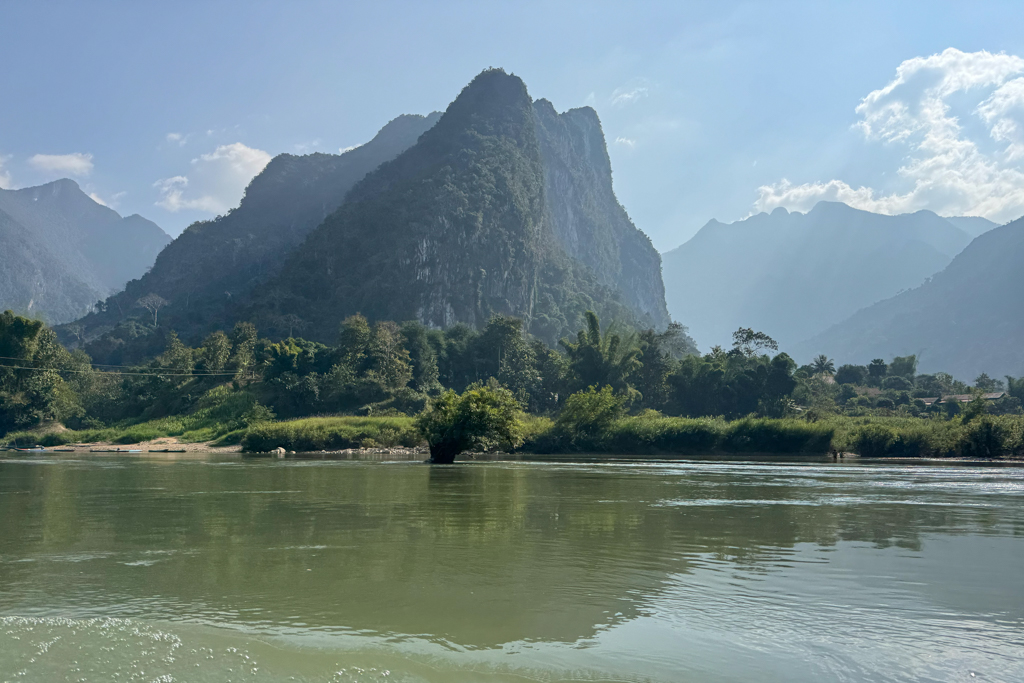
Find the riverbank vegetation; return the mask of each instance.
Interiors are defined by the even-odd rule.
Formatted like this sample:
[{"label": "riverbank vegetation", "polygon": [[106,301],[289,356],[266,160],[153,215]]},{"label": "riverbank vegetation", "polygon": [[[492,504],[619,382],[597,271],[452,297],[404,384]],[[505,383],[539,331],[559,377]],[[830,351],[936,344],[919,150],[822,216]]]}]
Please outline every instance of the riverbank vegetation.
[{"label": "riverbank vegetation", "polygon": [[645,454],[851,452],[874,457],[1003,457],[1024,455],[1024,379],[977,377],[972,387],[945,374],[918,374],[914,356],[839,366],[824,356],[800,367],[767,336],[750,329],[737,330],[731,350],[716,347],[699,355],[682,326],[637,332],[612,325],[603,330],[595,315],[587,314],[581,331],[554,349],[524,333],[521,320],[496,315],[480,332],[459,324],[441,332],[415,323],[370,322],[358,314],[342,321],[335,346],[294,338],[274,341],[260,337],[254,325],[240,322],[229,334],[218,330],[191,346],[170,331],[161,351],[142,363],[120,366],[94,366],[83,351],[66,349],[44,324],[5,312],[0,323],[0,443],[56,445],[83,442],[135,443],[168,436],[191,442],[239,443],[250,452],[429,445],[436,459],[448,460],[463,450],[507,449],[546,453]]}]

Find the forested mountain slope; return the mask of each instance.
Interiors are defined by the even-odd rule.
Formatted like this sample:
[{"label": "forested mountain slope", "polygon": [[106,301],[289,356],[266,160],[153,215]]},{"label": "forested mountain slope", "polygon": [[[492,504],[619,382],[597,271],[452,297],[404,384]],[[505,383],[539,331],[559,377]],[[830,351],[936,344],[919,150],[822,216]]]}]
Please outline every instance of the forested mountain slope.
[{"label": "forested mountain slope", "polygon": [[[311,338],[328,338],[343,318],[359,311],[371,319],[417,320],[429,326],[446,327],[459,322],[481,327],[495,313],[523,317],[530,331],[550,341],[576,330],[586,309],[598,310],[605,319],[665,321],[655,301],[651,316],[633,312],[615,287],[604,285],[586,261],[610,265],[604,279],[613,286],[633,272],[615,254],[619,244],[606,244],[622,226],[610,227],[602,234],[591,234],[596,210],[587,197],[547,197],[544,160],[537,122],[544,115],[553,128],[543,133],[551,147],[563,146],[563,151],[549,150],[548,156],[577,165],[585,164],[587,150],[564,149],[571,144],[552,111],[538,115],[522,80],[499,70],[487,70],[475,78],[417,144],[358,183],[340,209],[313,232],[249,309],[252,316],[295,315]],[[578,252],[588,255],[577,260],[561,246],[550,212],[558,212],[562,201],[587,205],[592,214],[579,222]],[[589,190],[587,178],[558,170],[572,191]],[[584,144],[603,143],[603,135],[590,134]],[[273,318],[260,323],[261,328],[274,325]],[[575,230],[577,224],[562,223],[567,230]]]},{"label": "forested mountain slope", "polygon": [[239,207],[217,218],[192,224],[159,254],[151,271],[106,303],[106,311],[91,315],[81,321],[92,338],[133,314],[144,313],[135,302],[152,294],[169,302],[160,314],[183,334],[222,324],[235,299],[244,298],[252,287],[278,272],[286,257],[310,232],[341,204],[350,188],[368,173],[413,144],[441,116],[437,113],[428,116],[402,115],[385,125],[370,142],[340,155],[318,153],[302,156],[279,154],[250,183]]},{"label": "forested mountain slope", "polygon": [[32,315],[38,315],[51,323],[62,323],[83,315],[99,300],[123,287],[129,280],[140,277],[151,265],[159,252],[171,238],[153,223],[137,215],[122,218],[116,211],[98,203],[84,193],[73,180],[63,179],[40,186],[15,190],[0,190],[0,237],[4,248],[0,250],[0,309],[9,308]]},{"label": "forested mountain slope", "polygon": [[703,345],[729,344],[731,333],[740,327],[749,327],[766,332],[785,346],[799,342],[846,318],[859,309],[922,283],[926,278],[941,270],[971,241],[970,235],[928,210],[890,217],[855,209],[840,203],[821,202],[806,214],[790,213],[781,208],[727,225],[712,220],[684,245],[663,255],[666,296],[671,315],[689,326],[691,334]]},{"label": "forested mountain slope", "polygon": [[948,267],[917,288],[868,307],[806,342],[794,347],[794,356],[804,361],[814,354],[825,353],[843,363],[866,363],[872,359],[917,354],[920,372],[947,372],[968,381],[983,372],[995,377],[1024,375],[1024,272],[1020,265],[1024,259],[1024,218],[981,234],[959,254]]}]

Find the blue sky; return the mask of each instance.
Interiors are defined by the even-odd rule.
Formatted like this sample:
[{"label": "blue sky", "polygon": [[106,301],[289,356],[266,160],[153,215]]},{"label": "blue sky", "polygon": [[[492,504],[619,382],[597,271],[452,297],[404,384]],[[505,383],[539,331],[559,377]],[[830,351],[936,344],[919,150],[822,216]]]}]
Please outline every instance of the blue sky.
[{"label": "blue sky", "polygon": [[729,222],[774,205],[803,210],[825,197],[892,214],[927,207],[946,215],[981,214],[1002,222],[1024,214],[1024,40],[1019,3],[767,2],[738,3],[402,2],[351,3],[153,2],[0,2],[0,187],[24,187],[66,176],[123,214],[140,213],[173,233],[236,204],[247,181],[273,154],[338,150],[365,142],[387,121],[400,114],[442,110],[480,69],[497,65],[524,78],[533,97],[550,99],[558,110],[591,104],[599,113],[608,139],[618,196],[636,223],[662,251],[682,243],[711,218]]}]

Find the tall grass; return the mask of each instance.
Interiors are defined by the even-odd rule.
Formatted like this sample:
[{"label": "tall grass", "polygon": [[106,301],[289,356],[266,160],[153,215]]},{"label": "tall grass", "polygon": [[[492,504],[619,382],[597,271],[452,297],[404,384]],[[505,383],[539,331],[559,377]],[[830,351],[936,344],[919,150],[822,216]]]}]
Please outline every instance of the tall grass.
[{"label": "tall grass", "polygon": [[540,452],[574,452],[640,454],[759,453],[826,452],[830,446],[834,430],[831,426],[790,419],[777,420],[749,418],[730,422],[720,418],[686,418],[643,415],[618,419],[596,434],[584,436],[560,432],[557,426],[534,435],[523,448]]},{"label": "tall grass", "polygon": [[249,393],[233,391],[226,385],[209,390],[198,402],[196,409],[189,414],[172,416],[139,422],[129,420],[109,427],[92,429],[53,431],[29,430],[10,433],[4,436],[0,443],[19,444],[38,444],[49,447],[72,443],[105,442],[120,444],[138,443],[164,437],[177,437],[180,441],[190,443],[210,441],[217,439],[222,443],[235,441],[241,436],[240,430],[245,427],[241,417],[254,403],[254,399]]},{"label": "tall grass", "polygon": [[417,446],[423,441],[415,427],[413,418],[405,417],[323,417],[260,424],[249,428],[240,441],[245,452],[268,452],[280,448],[300,452],[367,447]]}]

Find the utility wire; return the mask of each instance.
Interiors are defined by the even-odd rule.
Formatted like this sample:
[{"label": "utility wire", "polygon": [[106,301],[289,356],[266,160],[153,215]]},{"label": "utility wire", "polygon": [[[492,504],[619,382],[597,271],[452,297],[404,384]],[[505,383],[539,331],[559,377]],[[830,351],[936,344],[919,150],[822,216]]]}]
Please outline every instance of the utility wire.
[{"label": "utility wire", "polygon": [[[155,372],[124,372],[98,371],[108,375],[139,376],[182,377],[211,376],[233,376],[237,373],[232,372],[226,373],[199,373],[195,372],[191,373]],[[79,373],[86,373],[91,372],[94,370],[64,369],[48,367],[15,366],[0,364],[0,368],[7,369],[62,372]]]}]

